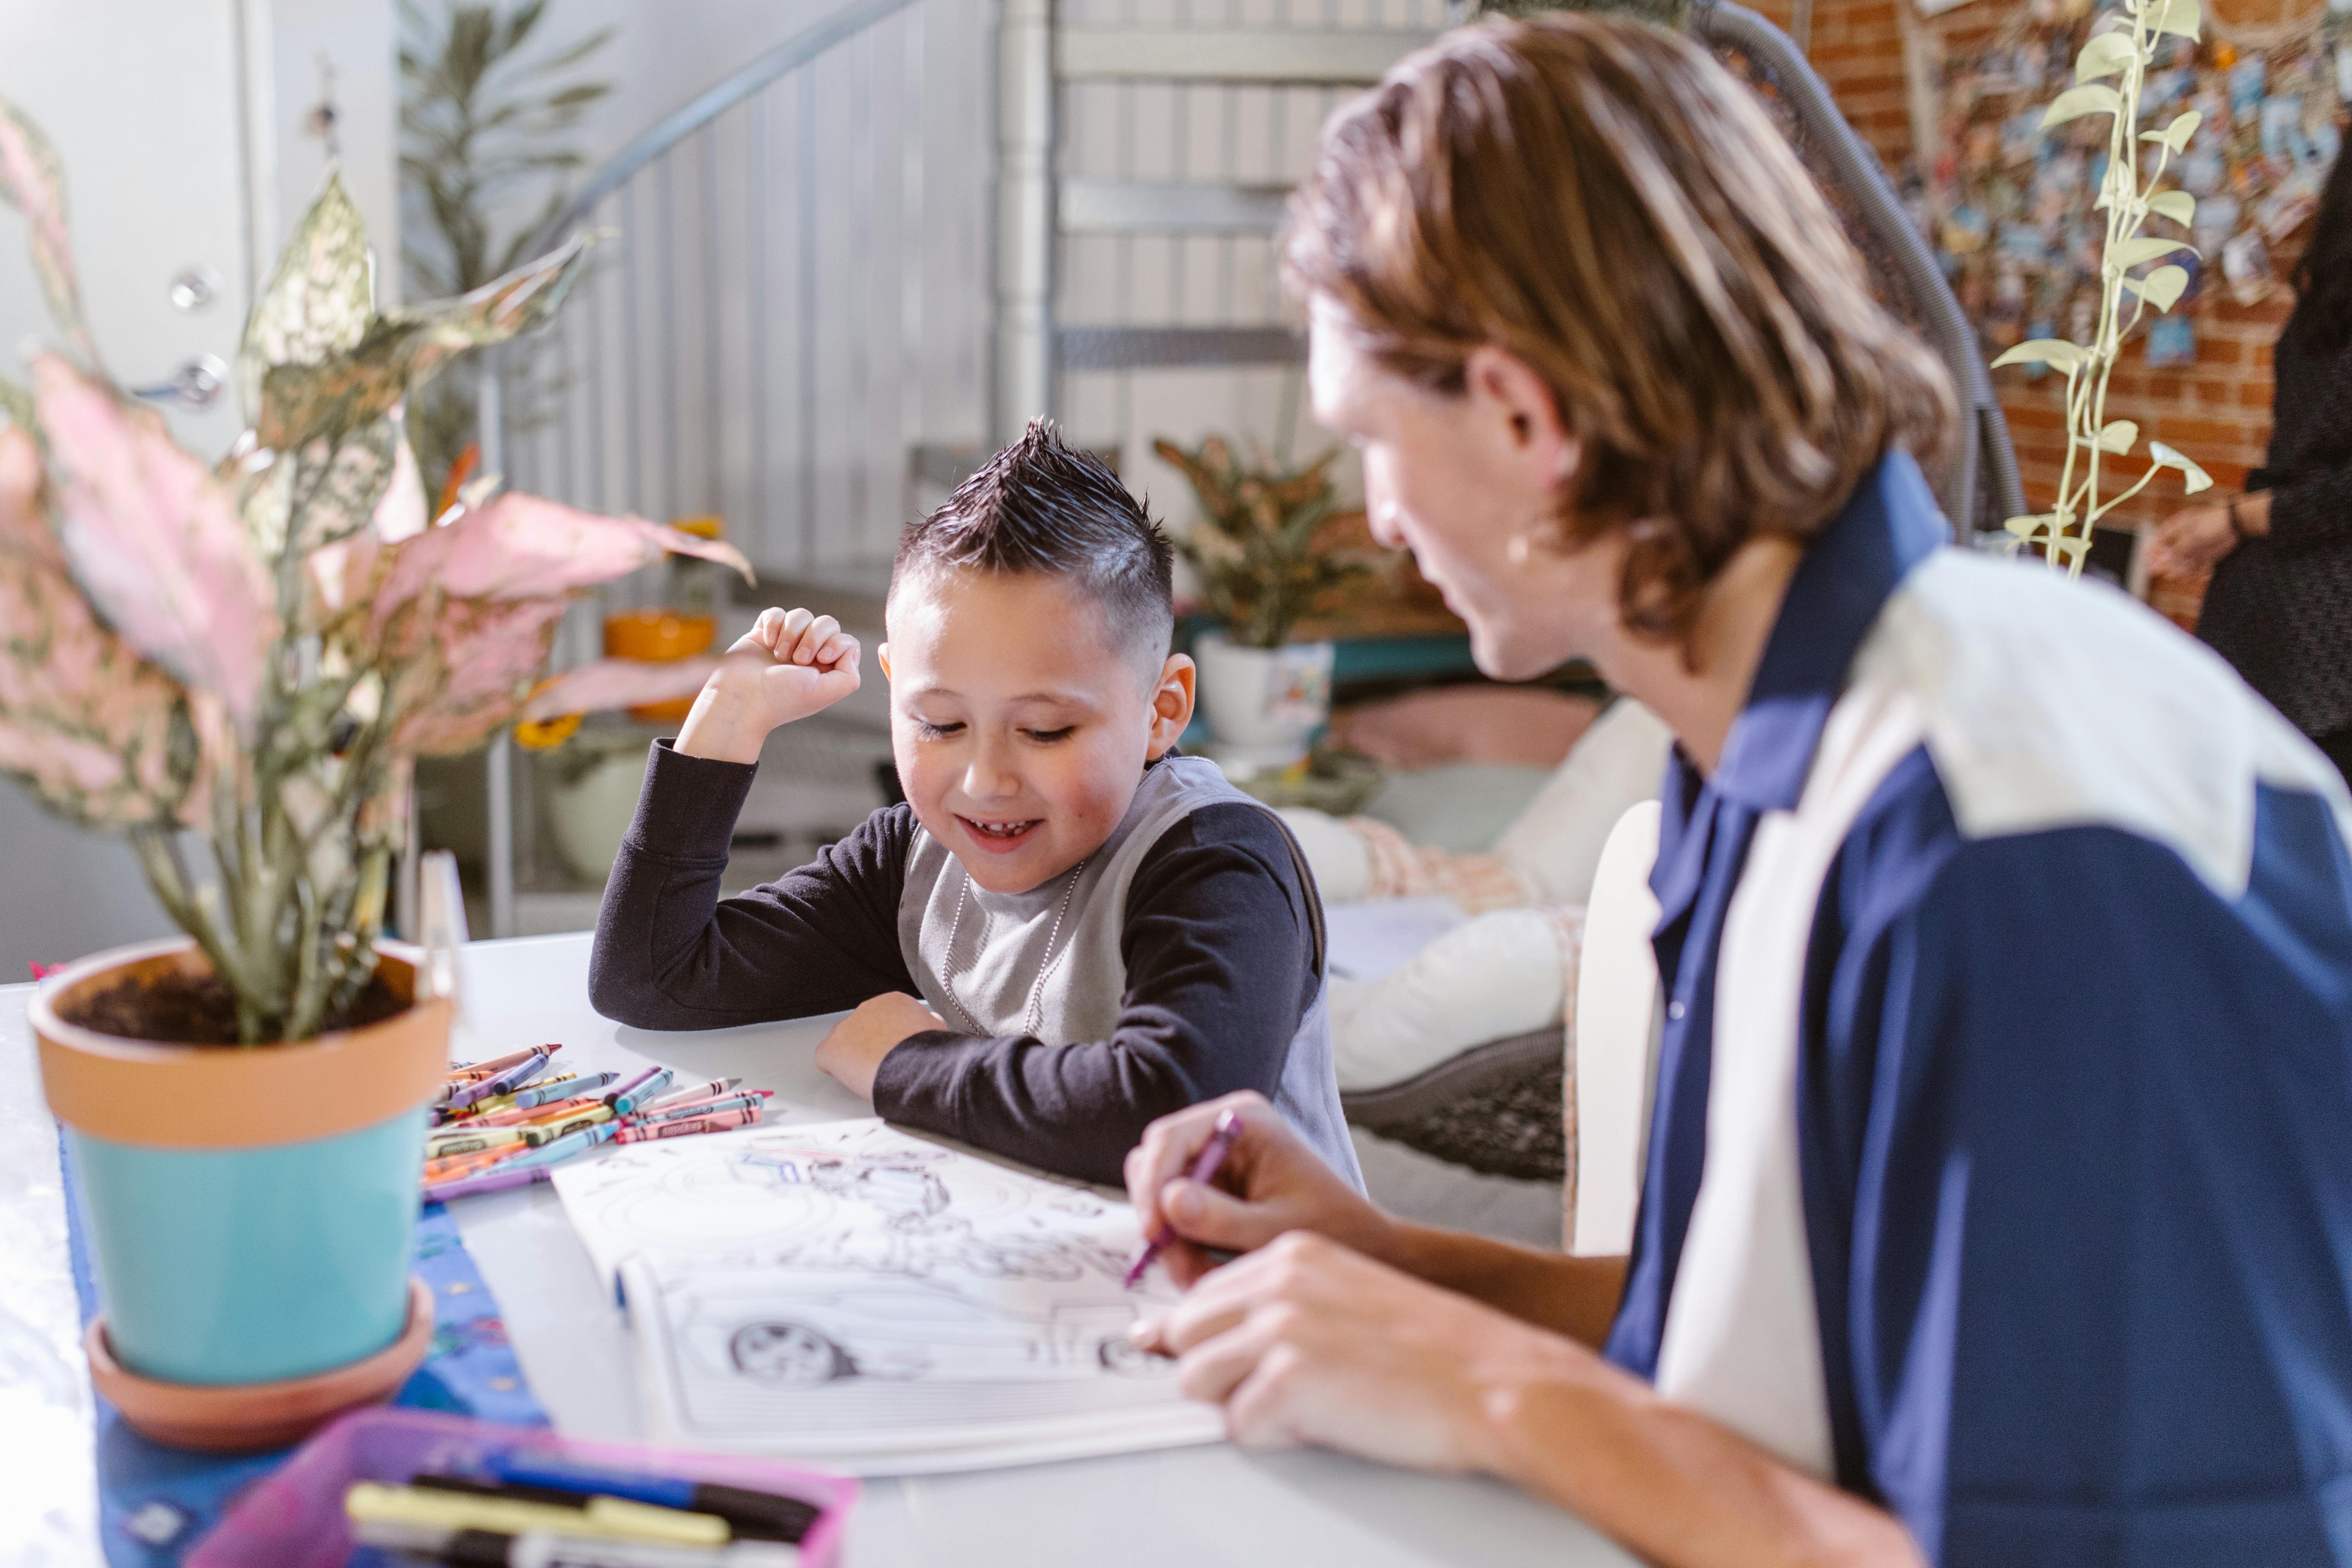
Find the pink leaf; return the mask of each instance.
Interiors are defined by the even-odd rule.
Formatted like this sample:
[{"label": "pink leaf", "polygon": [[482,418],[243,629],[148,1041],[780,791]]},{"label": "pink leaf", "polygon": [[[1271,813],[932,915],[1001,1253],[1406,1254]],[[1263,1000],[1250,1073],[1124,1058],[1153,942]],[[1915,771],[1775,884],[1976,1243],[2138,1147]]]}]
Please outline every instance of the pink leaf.
[{"label": "pink leaf", "polygon": [[697,693],[721,661],[718,658],[703,657],[662,663],[613,658],[598,660],[565,671],[534,693],[517,716],[525,721],[671,700]]},{"label": "pink leaf", "polygon": [[0,428],[0,769],[21,775],[50,807],[93,826],[168,823],[186,811],[201,775],[202,728],[194,721],[186,694],[168,675],[141,659],[98,619],[76,584],[39,506],[40,468],[37,449],[26,431]]},{"label": "pink leaf", "polygon": [[691,555],[727,565],[751,579],[751,567],[740,552],[722,542],[705,540],[635,517],[605,518],[531,496],[509,492],[404,544],[376,605],[379,626],[402,605],[436,584],[450,597],[514,599],[568,593],[620,578],[670,552]]},{"label": "pink leaf", "polygon": [[22,213],[26,220],[33,262],[52,316],[85,364],[98,365],[97,351],[84,322],[72,253],[59,159],[43,133],[13,105],[0,100],[0,198]]},{"label": "pink leaf", "polygon": [[226,488],[200,462],[172,440],[159,415],[126,405],[55,353],[43,353],[33,362],[36,400],[52,458],[52,510],[76,575],[100,613],[126,641],[188,685],[218,694],[239,733],[251,734],[276,621],[270,584]]},{"label": "pink leaf", "polygon": [[407,659],[393,698],[400,713],[394,742],[400,750],[423,755],[465,752],[512,719],[542,673],[556,628],[567,605],[562,597],[503,602],[445,599],[425,645]]}]

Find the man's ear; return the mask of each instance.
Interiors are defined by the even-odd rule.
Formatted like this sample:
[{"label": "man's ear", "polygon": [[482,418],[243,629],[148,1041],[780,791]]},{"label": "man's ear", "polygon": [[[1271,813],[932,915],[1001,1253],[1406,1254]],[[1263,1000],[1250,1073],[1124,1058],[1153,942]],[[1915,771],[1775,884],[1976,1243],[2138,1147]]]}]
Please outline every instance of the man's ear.
[{"label": "man's ear", "polygon": [[1195,699],[1196,667],[1189,655],[1171,654],[1164,662],[1151,697],[1151,712],[1147,748],[1148,758],[1157,760],[1174,745],[1191,722]]},{"label": "man's ear", "polygon": [[1530,477],[1548,489],[1570,482],[1580,461],[1581,445],[1561,414],[1552,387],[1522,359],[1493,344],[1484,344],[1473,350],[1465,365],[1465,393],[1505,437],[1500,444],[1508,460],[1525,465]]},{"label": "man's ear", "polygon": [[886,641],[877,645],[876,650],[877,664],[887,682],[892,679],[890,663],[889,644]]}]

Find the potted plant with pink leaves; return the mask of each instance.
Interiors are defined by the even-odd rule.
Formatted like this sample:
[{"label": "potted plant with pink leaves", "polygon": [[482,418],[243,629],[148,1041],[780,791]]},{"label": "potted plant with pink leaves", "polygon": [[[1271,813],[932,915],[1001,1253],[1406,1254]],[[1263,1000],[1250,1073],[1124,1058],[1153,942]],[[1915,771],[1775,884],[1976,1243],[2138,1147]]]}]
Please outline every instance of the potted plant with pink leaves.
[{"label": "potted plant with pink leaves", "polygon": [[544,323],[580,271],[578,239],[464,297],[386,313],[374,301],[374,265],[358,214],[331,175],[253,306],[236,372],[251,427],[215,462],[188,452],[107,374],[80,306],[58,157],[29,121],[0,102],[0,196],[22,216],[58,341],[31,354],[27,386],[0,381],[0,767],[73,821],[123,833],[183,939],[89,957],[46,979],[31,1005],[46,1095],[67,1131],[105,1310],[89,1340],[94,1363],[135,1424],[181,1441],[236,1446],[285,1440],[347,1402],[388,1393],[430,1334],[407,1279],[425,1105],[446,1072],[450,1005],[420,983],[415,952],[381,940],[417,756],[467,750],[518,720],[671,698],[698,688],[710,664],[594,664],[543,679],[554,631],[571,598],[676,551],[748,569],[736,551],[632,517],[599,517],[483,483],[443,516],[431,518],[402,421],[404,404],[453,358]]}]

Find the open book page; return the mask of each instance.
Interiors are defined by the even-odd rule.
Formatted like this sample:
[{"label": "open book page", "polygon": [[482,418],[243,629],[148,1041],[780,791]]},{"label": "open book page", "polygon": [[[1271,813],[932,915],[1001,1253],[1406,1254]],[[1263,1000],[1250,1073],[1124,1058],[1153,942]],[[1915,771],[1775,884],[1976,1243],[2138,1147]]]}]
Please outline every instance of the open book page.
[{"label": "open book page", "polygon": [[1128,1325],[1176,1299],[1158,1270],[1130,1292],[1119,1281],[1140,1240],[1129,1205],[1087,1188],[1007,1167],[865,1121],[769,1128],[631,1148],[557,1173],[555,1185],[600,1270],[617,1278],[635,1331],[650,1417],[666,1440],[788,1456],[863,1474],[898,1474],[1025,1463],[1216,1439],[1219,1414],[1176,1393],[1172,1364],[1130,1350]]}]

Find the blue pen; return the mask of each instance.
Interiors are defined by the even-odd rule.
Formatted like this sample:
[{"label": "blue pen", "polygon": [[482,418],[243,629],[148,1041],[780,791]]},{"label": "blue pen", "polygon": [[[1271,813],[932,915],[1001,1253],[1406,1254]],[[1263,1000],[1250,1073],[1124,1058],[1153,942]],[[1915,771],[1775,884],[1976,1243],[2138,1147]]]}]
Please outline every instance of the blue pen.
[{"label": "blue pen", "polygon": [[575,1465],[520,1449],[488,1456],[485,1466],[499,1480],[516,1485],[617,1498],[720,1517],[736,1538],[774,1540],[798,1544],[819,1516],[820,1507],[797,1498],[677,1478]]},{"label": "blue pen", "polygon": [[668,1087],[674,1077],[673,1070],[663,1067],[638,1082],[626,1088],[622,1093],[608,1098],[607,1103],[611,1105],[616,1119],[629,1114],[641,1105],[658,1095]]}]

